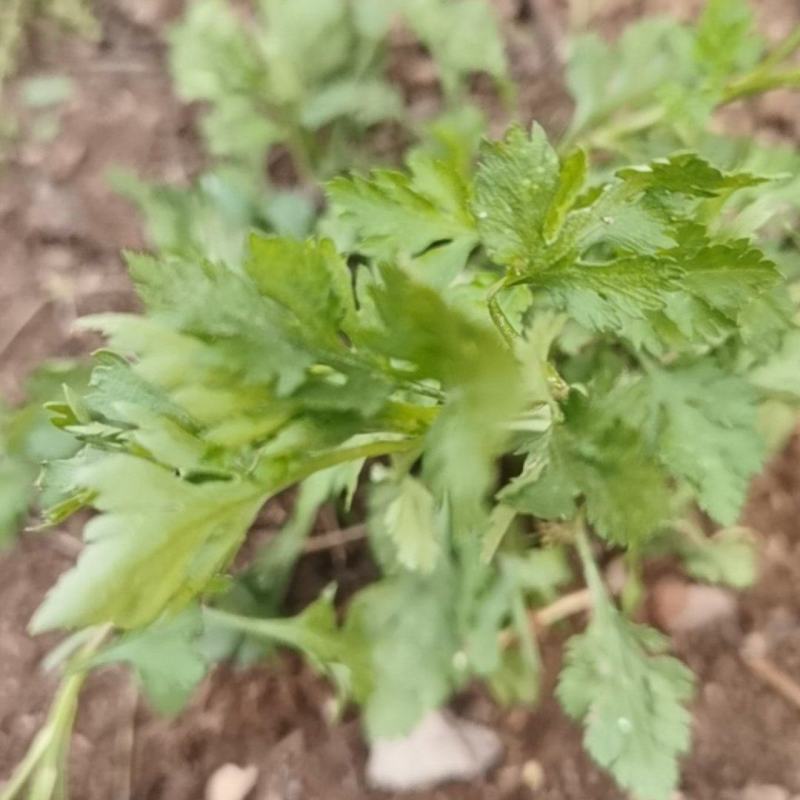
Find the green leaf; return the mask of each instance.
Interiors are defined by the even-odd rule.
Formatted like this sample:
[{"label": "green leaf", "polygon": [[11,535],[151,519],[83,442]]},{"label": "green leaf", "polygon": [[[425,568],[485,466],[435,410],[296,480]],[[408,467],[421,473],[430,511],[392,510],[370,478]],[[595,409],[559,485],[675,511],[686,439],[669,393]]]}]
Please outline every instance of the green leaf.
[{"label": "green leaf", "polygon": [[145,628],[122,636],[105,648],[90,662],[93,667],[122,661],[128,663],[135,669],[146,695],[155,709],[160,713],[170,715],[178,713],[185,705],[193,691],[205,675],[208,667],[200,648],[199,638],[203,630],[202,619],[198,608],[190,608],[175,617],[157,621]]},{"label": "green leaf", "polygon": [[544,240],[549,244],[555,241],[560,231],[567,214],[571,209],[578,198],[586,180],[588,168],[588,160],[586,154],[583,150],[577,149],[561,161],[558,188],[549,209],[543,225]]},{"label": "green leaf", "polygon": [[370,653],[362,630],[349,619],[344,628],[338,625],[333,601],[334,589],[330,588],[323,592],[316,601],[308,606],[297,616],[279,619],[262,619],[237,615],[207,607],[204,612],[208,624],[218,625],[302,651],[317,668],[331,677],[344,699],[352,698],[363,703],[374,686],[373,666],[370,662]]},{"label": "green leaf", "polygon": [[[497,263],[519,269],[530,269],[546,246],[543,230],[552,204],[558,199],[558,204],[563,205],[566,196],[559,196],[560,170],[558,156],[549,143],[543,129],[535,124],[529,136],[519,127],[512,128],[501,142],[485,141],[481,147],[479,164],[474,181],[474,210],[481,239],[489,254]],[[575,180],[568,169],[565,176],[567,184]]]},{"label": "green leaf", "polygon": [[413,282],[400,269],[387,267],[381,271],[382,284],[373,287],[372,298],[384,328],[369,332],[366,340],[375,351],[408,363],[408,376],[416,380],[432,379],[440,383],[446,400],[427,436],[424,471],[428,485],[441,497],[446,497],[464,525],[486,494],[494,473],[494,462],[508,437],[508,426],[525,401],[516,361],[494,331],[449,306],[436,291]]},{"label": "green leaf", "polygon": [[30,627],[37,632],[59,627],[72,628],[110,622],[122,629],[138,628],[155,621],[163,612],[179,610],[205,590],[213,578],[229,564],[264,499],[264,491],[249,483],[238,481],[191,484],[176,477],[172,471],[132,456],[119,454],[85,463],[74,471],[73,484],[93,493],[93,505],[102,513],[85,525],[86,546],[75,567],[59,580],[35,615]]},{"label": "green leaf", "polygon": [[566,661],[560,677],[557,694],[567,714],[584,723],[584,746],[597,763],[609,770],[621,786],[644,800],[669,800],[678,782],[678,757],[687,751],[690,743],[690,715],[684,704],[692,694],[692,675],[678,660],[659,654],[666,648],[666,641],[653,629],[632,624],[623,617],[609,604],[596,612],[586,632],[573,637],[568,643]]},{"label": "green leaf", "polygon": [[635,258],[626,258],[603,264],[576,264],[570,267],[538,273],[524,281],[535,290],[546,292],[557,306],[585,328],[605,333],[616,333],[647,349],[660,349],[657,313],[665,309],[671,295],[679,290],[681,269],[669,259],[655,260]]},{"label": "green leaf", "polygon": [[709,538],[702,535],[681,537],[678,546],[678,552],[688,573],[699,580],[711,583],[719,583],[742,589],[752,585],[757,575],[757,557],[756,544],[752,536],[746,530],[732,528],[723,530]]},{"label": "green leaf", "polygon": [[620,397],[618,412],[626,424],[640,426],[660,459],[673,474],[686,480],[696,492],[701,506],[721,524],[731,524],[738,518],[752,477],[761,469],[765,453],[763,442],[757,428],[757,397],[748,383],[741,378],[727,373],[712,363],[703,362],[668,370],[652,369]]},{"label": "green leaf", "polygon": [[388,84],[382,78],[366,79],[353,77],[331,83],[309,97],[302,107],[301,120],[304,126],[313,129],[318,129],[339,119],[344,118],[366,128],[383,120],[402,119],[404,112],[403,99],[398,89]]},{"label": "green leaf", "polygon": [[763,391],[780,396],[788,396],[794,399],[800,397],[800,331],[791,330],[785,337],[780,349],[769,357],[766,362],[754,368],[750,375],[751,382]]},{"label": "green leaf", "polygon": [[467,78],[477,72],[484,72],[502,83],[508,80],[508,67],[503,39],[492,7],[481,0],[406,0],[400,5],[407,23],[431,53],[439,70],[445,93],[452,96],[464,87]]},{"label": "green leaf", "polygon": [[299,324],[290,316],[288,311],[257,292],[252,282],[235,274],[225,266],[197,260],[169,257],[161,261],[141,254],[127,254],[128,266],[138,292],[154,319],[163,320],[176,329],[201,339],[212,339],[220,357],[229,363],[229,367],[239,366],[252,380],[270,381],[280,374],[280,384],[287,389],[297,386],[312,358],[301,343],[302,334]]},{"label": "green leaf", "polygon": [[662,159],[657,159],[646,165],[619,169],[616,174],[628,184],[641,189],[651,189],[701,197],[712,197],[740,189],[761,185],[767,180],[744,172],[724,173],[694,153],[678,153]]},{"label": "green leaf", "polygon": [[475,223],[469,208],[469,189],[460,173],[447,163],[419,154],[411,160],[412,175],[388,170],[374,170],[367,179],[357,176],[335,178],[326,187],[340,223],[356,237],[356,250],[381,259],[399,258],[417,279],[435,286],[446,286],[463,267],[470,252],[478,242]]},{"label": "green leaf", "polygon": [[452,606],[454,585],[447,573],[438,572],[428,576],[407,573],[383,580],[361,591],[356,598],[348,614],[363,630],[369,642],[374,678],[373,687],[364,704],[364,716],[367,733],[370,738],[392,738],[407,734],[425,713],[439,707],[448,697],[454,685],[453,658],[457,648],[455,613]]},{"label": "green leaf", "polygon": [[572,132],[581,131],[612,116],[615,112],[626,107],[637,107],[650,100],[664,87],[671,84],[689,82],[696,73],[692,58],[694,42],[690,31],[671,18],[650,18],[629,25],[616,43],[608,44],[595,34],[581,36],[573,39],[567,73],[568,87],[576,102],[576,108],[572,123]]},{"label": "green leaf", "polygon": [[756,65],[764,47],[764,41],[758,32],[750,3],[746,0],[707,0],[702,14],[698,22],[696,34],[696,51],[697,57],[707,75],[713,80],[720,81],[735,73],[747,71]]},{"label": "green leaf", "polygon": [[419,480],[406,475],[396,488],[396,495],[387,505],[384,512],[384,528],[394,545],[398,562],[407,569],[415,572],[428,573],[433,571],[440,553],[440,545],[434,498],[427,488]]},{"label": "green leaf", "polygon": [[259,68],[256,56],[249,45],[243,26],[239,23],[230,6],[220,0],[203,0],[192,4],[184,20],[170,32],[170,48],[172,74],[178,90],[186,100],[212,100],[227,92],[241,91],[248,88],[248,84],[258,72]]},{"label": "green leaf", "polygon": [[45,404],[57,398],[67,386],[79,390],[86,385],[88,371],[83,365],[69,361],[48,361],[39,366],[28,378],[25,385],[26,401],[16,409],[6,408],[0,401],[0,548],[10,542],[19,529],[36,498],[35,483],[43,462],[68,458],[81,446],[75,438],[51,422]]},{"label": "green leaf", "polygon": [[251,235],[249,246],[249,256],[246,269],[260,293],[284,307],[293,314],[311,340],[335,349],[343,349],[339,332],[354,324],[355,310],[351,276],[347,266],[329,240],[301,242],[282,238]]},{"label": "green leaf", "polygon": [[584,499],[588,519],[604,539],[627,546],[634,546],[645,540],[669,515],[669,498],[665,474],[656,461],[648,454],[642,438],[629,428],[623,427],[603,412],[601,407],[573,399],[568,408],[565,424],[556,428],[543,447],[533,450],[520,476],[510,482],[497,496],[500,500],[522,512],[546,519],[566,519],[575,515],[579,497]]},{"label": "green leaf", "polygon": [[34,496],[33,483],[37,473],[35,467],[24,461],[0,456],[0,549],[10,542],[18,531],[24,520]]}]

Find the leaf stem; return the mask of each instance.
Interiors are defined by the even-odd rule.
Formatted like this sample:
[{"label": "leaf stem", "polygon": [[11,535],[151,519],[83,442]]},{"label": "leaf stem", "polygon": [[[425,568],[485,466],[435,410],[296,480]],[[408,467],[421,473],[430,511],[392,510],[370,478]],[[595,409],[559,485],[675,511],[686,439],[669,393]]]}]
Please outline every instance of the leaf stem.
[{"label": "leaf stem", "polygon": [[500,292],[508,286],[508,276],[505,276],[494,284],[489,291],[487,300],[489,313],[492,320],[506,344],[511,348],[519,334],[513,326],[500,305],[498,297]]},{"label": "leaf stem", "polygon": [[[66,673],[52,704],[47,720],[32,742],[23,760],[19,764],[0,794],[0,800],[11,800],[18,796],[32,778],[43,789],[42,800],[52,796],[52,790],[65,783],[65,772],[66,742],[72,729],[77,711],[79,695],[88,674],[87,662],[99,648],[111,629],[111,625],[103,625],[69,662]],[[38,770],[45,770],[40,778],[35,777]]]},{"label": "leaf stem", "polygon": [[608,595],[592,552],[582,514],[576,521],[575,528],[575,544],[581,563],[586,583],[592,598],[592,605],[596,613],[609,606]]}]

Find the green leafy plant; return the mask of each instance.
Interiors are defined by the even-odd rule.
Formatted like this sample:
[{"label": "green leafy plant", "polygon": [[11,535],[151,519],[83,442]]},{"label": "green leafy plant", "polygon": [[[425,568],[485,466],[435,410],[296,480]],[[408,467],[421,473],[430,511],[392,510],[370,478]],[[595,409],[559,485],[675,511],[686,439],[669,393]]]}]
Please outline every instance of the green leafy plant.
[{"label": "green leafy plant", "polygon": [[77,451],[79,444],[73,437],[53,426],[43,405],[59,393],[63,386],[69,386],[71,391],[83,391],[88,380],[88,368],[70,361],[53,361],[42,364],[27,380],[25,403],[15,409],[0,404],[0,546],[10,542],[27,516],[30,508],[37,497],[36,484],[42,464],[69,457]]},{"label": "green leafy plant", "polygon": [[[260,0],[251,19],[237,13],[228,0],[204,0],[190,4],[183,20],[170,31],[170,69],[177,93],[186,101],[202,102],[201,126],[207,151],[215,160],[215,166],[196,178],[191,188],[151,185],[120,171],[112,176],[116,188],[135,202],[145,214],[152,243],[163,249],[200,252],[208,257],[241,261],[247,232],[251,228],[302,238],[311,231],[317,211],[316,183],[346,168],[373,163],[380,157],[370,146],[370,134],[378,125],[392,125],[401,132],[396,151],[407,137],[426,139],[427,126],[409,117],[400,88],[387,78],[389,32],[395,22],[405,23],[428,49],[437,68],[447,109],[459,109],[449,124],[452,135],[458,136],[462,126],[484,128],[480,113],[472,107],[465,112],[470,78],[479,72],[491,76],[505,97],[512,95],[502,40],[490,5],[483,0],[293,0]],[[284,171],[294,172],[299,186],[288,189],[268,179],[267,162],[284,154]]]},{"label": "green leafy plant", "polygon": [[84,35],[92,37],[97,35],[97,23],[86,0],[7,0],[0,11],[0,87],[15,68],[19,50],[26,25],[37,15],[50,18],[66,28],[73,29]]},{"label": "green leafy plant", "polygon": [[[592,600],[588,626],[569,640],[557,694],[566,711],[583,725],[586,750],[627,790],[644,800],[667,800],[677,783],[680,757],[688,750],[691,676],[656,630],[633,622],[616,604],[598,566],[612,553],[623,553],[632,586],[649,554],[675,553],[699,579],[744,585],[752,575],[750,542],[734,526],[750,479],[760,470],[769,446],[758,419],[765,402],[796,403],[797,328],[791,288],[792,243],[771,221],[792,211],[775,200],[788,191],[785,177],[736,165],[722,147],[719,161],[674,146],[675,129],[666,112],[651,124],[599,142],[595,133],[616,110],[587,116],[578,96],[579,120],[560,148],[539,128],[512,127],[502,140],[481,143],[475,166],[458,151],[414,151],[405,170],[336,177],[326,186],[330,209],[321,234],[304,240],[253,233],[244,260],[232,264],[185,254],[127,255],[130,272],[146,311],[90,317],[81,324],[107,336],[87,391],[50,405],[55,424],[82,443],[81,451],[49,468],[52,523],[87,505],[98,512],[85,527],[86,546],[76,566],[60,579],[34,617],[32,631],[74,630],[66,688],[91,667],[117,660],[130,663],[156,706],[173,712],[216,657],[281,645],[298,649],[335,684],[340,700],[359,703],[370,738],[401,735],[471,680],[482,679],[502,703],[535,701],[541,667],[531,614],[549,622],[559,619],[550,602],[577,580],[569,565],[576,559]],[[333,586],[296,617],[278,617],[282,596],[317,507],[329,498],[351,498],[358,484],[367,496],[369,545],[382,577],[359,591],[338,614]],[[697,31],[679,28],[693,45],[693,64],[715,82],[685,83],[698,103],[724,104],[729,95],[708,89],[767,73],[797,37],[766,53],[718,62],[719,48],[699,44],[724,13],[744,20],[745,4],[712,0]],[[261,506],[295,483],[302,485],[293,519],[249,569],[231,577],[228,570]],[[34,748],[3,799],[52,776],[52,749]],[[72,694],[55,706],[48,742],[64,742]],[[698,506],[722,530],[709,538],[695,522]]]}]

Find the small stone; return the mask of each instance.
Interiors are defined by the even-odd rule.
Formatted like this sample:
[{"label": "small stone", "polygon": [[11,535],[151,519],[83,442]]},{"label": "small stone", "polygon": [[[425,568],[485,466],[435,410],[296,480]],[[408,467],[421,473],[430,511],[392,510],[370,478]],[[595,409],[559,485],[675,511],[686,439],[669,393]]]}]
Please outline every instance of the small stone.
[{"label": "small stone", "polygon": [[789,794],[787,790],[777,785],[769,784],[749,784],[743,791],[741,795],[741,800],[789,800]]},{"label": "small stone", "polygon": [[543,787],[545,780],[545,775],[543,767],[537,760],[531,759],[524,764],[522,770],[522,781],[531,791],[535,792]]},{"label": "small stone", "polygon": [[205,800],[244,800],[253,789],[258,779],[258,768],[252,765],[243,768],[233,763],[228,763],[218,768],[209,778],[205,791]]},{"label": "small stone", "polygon": [[520,734],[524,731],[528,724],[530,719],[530,712],[525,707],[517,706],[508,711],[505,717],[505,724],[514,734]]},{"label": "small stone", "polygon": [[119,0],[123,12],[129,20],[138,25],[149,28],[157,28],[162,26],[179,15],[181,7],[180,0]]},{"label": "small stone", "polygon": [[477,778],[496,764],[502,754],[502,744],[497,734],[488,727],[456,717],[445,711],[438,710],[428,713],[411,732],[403,738],[378,740],[372,744],[367,766],[367,779],[371,788],[388,791],[415,791],[433,787],[448,781],[467,781]]},{"label": "small stone", "polygon": [[87,147],[85,143],[67,138],[60,138],[51,147],[47,157],[46,170],[56,182],[64,182],[73,176],[87,155]]},{"label": "small stone", "polygon": [[628,571],[622,557],[617,557],[610,562],[605,570],[605,577],[608,588],[614,594],[621,594],[624,589],[628,579]]},{"label": "small stone", "polygon": [[658,624],[668,631],[675,633],[683,633],[702,628],[731,617],[736,613],[736,599],[732,593],[717,587],[690,583],[674,578],[665,578],[657,583],[653,589],[652,604],[654,616]]},{"label": "small stone", "polygon": [[87,222],[84,206],[80,198],[73,189],[58,187],[48,182],[41,182],[35,188],[27,210],[26,223],[33,234],[47,238],[60,239],[76,236],[84,236]]},{"label": "small stone", "polygon": [[502,767],[498,771],[494,783],[500,795],[504,797],[511,795],[522,785],[522,776],[520,767],[517,765],[510,765]]}]

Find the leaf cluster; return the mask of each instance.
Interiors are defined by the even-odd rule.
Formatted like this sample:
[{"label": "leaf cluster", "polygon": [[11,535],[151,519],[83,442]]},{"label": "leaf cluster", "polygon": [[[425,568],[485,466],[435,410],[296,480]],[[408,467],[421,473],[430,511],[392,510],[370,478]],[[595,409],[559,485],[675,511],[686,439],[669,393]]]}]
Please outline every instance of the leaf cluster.
[{"label": "leaf cluster", "polygon": [[[312,236],[251,234],[240,259],[236,247],[126,256],[144,313],[98,315],[81,323],[107,337],[87,389],[49,406],[56,425],[82,444],[79,453],[51,464],[46,481],[53,523],[88,505],[98,512],[85,527],[86,546],[76,566],[55,585],[34,618],[35,630],[113,628],[114,637],[93,662],[129,661],[158,706],[173,711],[216,657],[257,658],[276,645],[298,648],[333,681],[341,699],[360,703],[370,737],[399,736],[469,681],[480,677],[504,703],[536,700],[540,666],[530,615],[574,580],[567,553],[576,550],[595,606],[587,629],[570,640],[557,694],[567,711],[584,725],[586,750],[624,787],[645,800],[666,800],[677,783],[680,757],[688,749],[691,676],[655,630],[630,623],[606,593],[590,541],[624,552],[633,570],[651,553],[674,553],[698,579],[742,586],[753,576],[752,542],[735,527],[750,479],[761,469],[769,444],[759,422],[767,403],[796,404],[798,342],[791,279],[792,243],[769,227],[776,216],[792,217],[791,182],[776,178],[753,149],[735,155],[735,142],[708,135],[708,115],[758,76],[774,76],[790,45],[768,52],[751,31],[745,3],[711,1],[696,28],[661,22],[636,26],[617,43],[578,42],[569,71],[578,106],[571,135],[557,147],[541,127],[512,126],[501,140],[483,140],[474,154],[464,127],[439,127],[434,144],[412,150],[404,167],[334,176],[325,186],[328,210]],[[261,35],[224,16],[203,41],[179,30],[178,62],[196,63],[195,47],[211,47],[183,91],[212,103],[211,121],[227,101],[248,102],[252,91],[283,108],[306,113],[309,87],[324,94],[354,63],[378,64],[387,17],[371,3],[308,5],[264,0],[259,11],[277,27]],[[320,505],[334,500],[346,514],[358,485],[366,495],[368,543],[380,577],[340,607],[331,588],[295,617],[279,617],[281,602]],[[248,568],[233,571],[233,561],[264,502],[299,483],[295,514]],[[401,5],[430,49],[451,53],[453,75],[469,66],[439,36],[446,2]],[[190,24],[209,27],[219,0],[193,5]],[[709,539],[691,522],[697,506],[724,530]],[[164,225],[204,224],[199,208],[189,205]],[[499,52],[475,45],[485,71],[500,73]],[[246,133],[263,148],[265,130],[224,124],[225,132]],[[165,647],[175,670],[165,675],[153,653]],[[457,6],[466,21],[485,13],[467,0]],[[629,114],[622,136],[606,127]],[[353,45],[355,29],[370,46]]]}]

